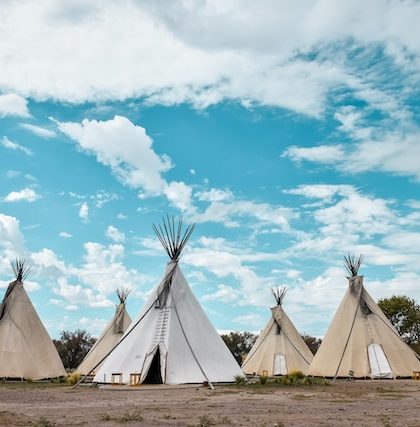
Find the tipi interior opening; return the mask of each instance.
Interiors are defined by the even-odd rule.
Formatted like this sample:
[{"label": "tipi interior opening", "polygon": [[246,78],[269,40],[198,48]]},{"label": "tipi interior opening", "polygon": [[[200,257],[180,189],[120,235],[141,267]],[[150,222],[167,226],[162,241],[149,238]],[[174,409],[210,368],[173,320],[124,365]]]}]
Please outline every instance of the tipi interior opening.
[{"label": "tipi interior opening", "polygon": [[144,381],[142,382],[145,384],[163,384],[162,375],[161,376],[161,371],[160,352],[158,347],[153,357],[153,359],[151,363],[146,377]]}]

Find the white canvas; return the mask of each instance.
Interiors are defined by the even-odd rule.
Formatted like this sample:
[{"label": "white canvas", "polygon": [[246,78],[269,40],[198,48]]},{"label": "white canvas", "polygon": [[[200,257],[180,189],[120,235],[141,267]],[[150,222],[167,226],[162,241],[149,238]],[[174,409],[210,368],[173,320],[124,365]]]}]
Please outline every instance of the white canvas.
[{"label": "white canvas", "polygon": [[[377,374],[371,367],[368,349],[371,344],[377,344],[382,350],[391,372],[386,373],[386,377],[411,377],[413,371],[420,371],[420,362],[413,351],[400,337],[395,329],[364,287],[362,275],[349,278],[349,287],[308,370],[309,375],[328,377],[348,377],[351,370],[353,376],[357,378],[374,378]],[[378,370],[385,369],[381,361]]]},{"label": "white canvas", "polygon": [[[236,375],[244,375],[230,352],[210,322],[186,281],[179,267],[177,262],[170,262],[167,267],[164,278],[158,286],[154,289],[139,315],[124,335],[120,343],[106,360],[95,376],[94,381],[110,383],[112,373],[122,373],[124,383],[129,383],[130,374],[141,373],[141,383],[146,379],[155,351],[159,347],[161,362],[161,374],[163,383],[170,384],[193,383],[201,383],[208,380],[212,382],[232,382]],[[156,300],[168,278],[172,278],[166,303],[164,307],[156,307]]]},{"label": "white canvas", "polygon": [[289,373],[294,370],[298,370],[306,373],[313,356],[310,350],[297,330],[281,306],[281,305],[271,308],[272,315],[268,323],[259,336],[243,363],[242,368],[245,373],[251,375],[256,374],[263,375],[266,371],[268,375],[284,375]]},{"label": "white canvas", "polygon": [[131,323],[131,319],[126,310],[125,303],[121,302],[116,308],[116,311],[114,317],[104,330],[79,366],[75,371],[83,375],[95,374],[101,365],[97,366],[101,361],[115,346],[121,338]]},{"label": "white canvas", "polygon": [[0,308],[0,377],[19,378],[36,380],[61,376],[65,377],[66,373],[59,355],[28,296],[21,282],[15,281],[10,284]]}]

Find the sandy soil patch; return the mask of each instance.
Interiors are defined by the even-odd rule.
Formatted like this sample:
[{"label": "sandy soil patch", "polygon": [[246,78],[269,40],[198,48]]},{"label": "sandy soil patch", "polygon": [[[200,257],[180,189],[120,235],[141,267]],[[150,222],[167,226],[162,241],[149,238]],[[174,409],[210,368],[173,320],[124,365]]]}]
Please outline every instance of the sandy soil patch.
[{"label": "sandy soil patch", "polygon": [[214,391],[196,386],[179,387],[157,386],[143,386],[133,389],[115,387],[102,389],[83,387],[75,390],[65,386],[29,384],[0,384],[0,426],[79,426],[84,425],[109,426],[134,425],[147,426],[282,426],[420,426],[420,381],[406,380],[352,381],[351,382],[341,381],[329,386],[268,386],[257,388],[230,386],[218,386]]}]

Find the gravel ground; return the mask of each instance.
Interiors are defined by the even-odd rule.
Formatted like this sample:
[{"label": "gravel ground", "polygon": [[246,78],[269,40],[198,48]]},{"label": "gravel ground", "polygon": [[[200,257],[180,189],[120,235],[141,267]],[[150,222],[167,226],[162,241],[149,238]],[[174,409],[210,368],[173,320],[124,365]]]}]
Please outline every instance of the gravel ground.
[{"label": "gravel ground", "polygon": [[0,426],[35,426],[39,427],[92,425],[103,426],[206,426],[414,426],[420,427],[420,381],[406,380],[367,380],[350,382],[340,381],[328,386],[259,386],[255,387],[217,386],[214,391],[199,386],[141,386],[137,388],[115,387],[100,388],[82,387],[75,390],[65,386],[32,383],[0,384]]}]

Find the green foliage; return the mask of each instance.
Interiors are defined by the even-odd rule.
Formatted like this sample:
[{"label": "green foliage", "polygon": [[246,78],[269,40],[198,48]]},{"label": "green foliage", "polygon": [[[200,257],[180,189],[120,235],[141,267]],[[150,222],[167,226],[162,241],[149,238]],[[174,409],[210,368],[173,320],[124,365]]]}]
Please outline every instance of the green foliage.
[{"label": "green foliage", "polygon": [[303,386],[324,385],[330,385],[329,381],[321,378],[306,376],[300,371],[293,371],[288,375],[286,375],[276,378],[275,382],[278,384],[288,386]]},{"label": "green foliage", "polygon": [[43,416],[42,416],[32,424],[35,427],[51,427],[56,426],[56,423]]},{"label": "green foliage", "polygon": [[65,379],[66,384],[73,385],[74,385],[80,380],[81,376],[79,373],[70,373]]},{"label": "green foliage", "polygon": [[206,415],[202,415],[204,416],[200,416],[199,420],[198,427],[209,427],[217,424],[216,420],[211,417],[212,416]]},{"label": "green foliage", "polygon": [[71,370],[76,369],[80,364],[88,352],[95,343],[96,339],[90,335],[87,331],[79,329],[73,332],[69,331],[62,331],[59,340],[53,340],[65,368]]},{"label": "green foliage", "polygon": [[420,305],[416,304],[415,300],[405,296],[397,296],[395,295],[390,298],[386,298],[378,300],[378,305],[390,321],[407,344],[414,345],[420,343]]},{"label": "green foliage", "polygon": [[142,421],[143,419],[143,415],[141,409],[136,409],[133,411],[129,411],[122,414],[114,415],[108,414],[110,413],[104,414],[101,418],[101,420],[106,421],[112,421],[118,423],[125,423],[137,421]]},{"label": "green foliage", "polygon": [[301,335],[303,339],[313,354],[315,354],[317,351],[322,342],[322,339],[314,337],[308,334],[305,333]]},{"label": "green foliage", "polygon": [[264,385],[266,384],[268,380],[268,376],[265,376],[263,375],[259,377],[260,384]]},{"label": "green foliage", "polygon": [[245,376],[241,375],[237,375],[233,378],[235,379],[235,383],[238,385],[242,385],[246,384],[247,380],[247,378]]},{"label": "green foliage", "polygon": [[248,354],[251,349],[258,336],[250,332],[232,332],[227,335],[221,335],[221,337],[235,358],[239,365],[241,365],[244,357]]}]

